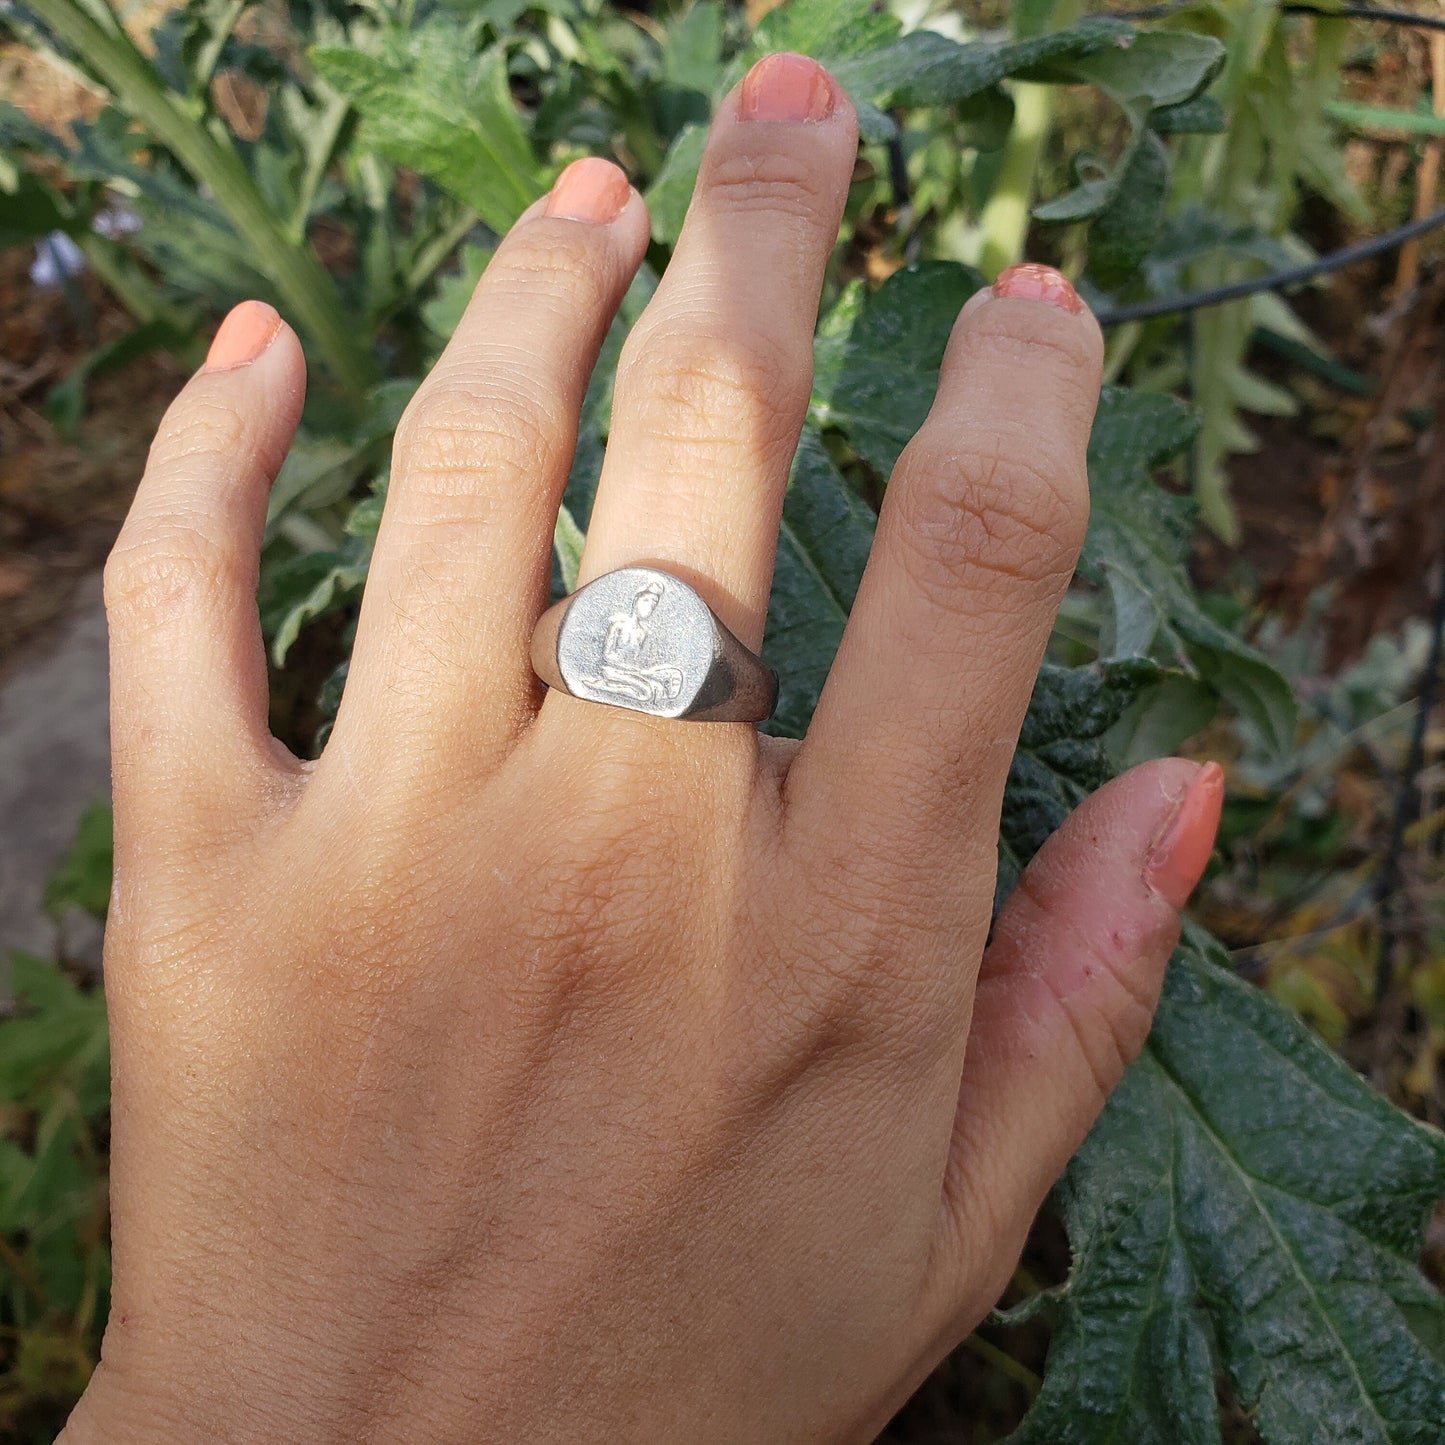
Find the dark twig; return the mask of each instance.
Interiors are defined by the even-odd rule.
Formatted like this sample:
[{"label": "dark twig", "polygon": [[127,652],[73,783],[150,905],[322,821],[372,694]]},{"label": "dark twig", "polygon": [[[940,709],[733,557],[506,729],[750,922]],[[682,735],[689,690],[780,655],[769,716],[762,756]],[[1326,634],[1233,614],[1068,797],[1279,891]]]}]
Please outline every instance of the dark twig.
[{"label": "dark twig", "polygon": [[1415,810],[1418,777],[1423,765],[1426,734],[1436,698],[1445,643],[1445,554],[1437,569],[1430,649],[1421,682],[1416,714],[1406,760],[1400,779],[1390,840],[1376,880],[1375,896],[1379,911],[1379,947],[1375,985],[1376,1007],[1383,1003],[1393,979],[1398,942],[1397,915],[1397,893],[1402,877],[1401,859],[1405,836]]},{"label": "dark twig", "polygon": [[1108,309],[1096,313],[1101,326],[1109,326],[1191,311],[1270,290],[1287,288],[1394,249],[1413,237],[1421,236],[1445,225],[1445,206],[1428,215],[1353,245],[1342,248],[1303,265],[1275,271],[1227,285]]},{"label": "dark twig", "polygon": [[[1445,31],[1445,18],[1427,16],[1408,11],[1382,8],[1367,4],[1348,4],[1330,7],[1306,3],[1287,3],[1278,7],[1283,14],[1309,15],[1324,19],[1350,19],[1414,27],[1427,30]],[[1128,21],[1164,19],[1186,10],[1197,8],[1197,0],[1182,0],[1176,3],[1104,12],[1108,17]]]}]

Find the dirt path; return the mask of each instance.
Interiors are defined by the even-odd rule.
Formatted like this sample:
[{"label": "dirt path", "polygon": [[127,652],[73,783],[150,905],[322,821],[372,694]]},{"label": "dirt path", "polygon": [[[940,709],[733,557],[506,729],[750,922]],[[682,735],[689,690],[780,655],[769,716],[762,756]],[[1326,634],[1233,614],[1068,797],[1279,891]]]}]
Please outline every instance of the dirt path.
[{"label": "dirt path", "polygon": [[[72,614],[19,657],[0,682],[0,957],[13,948],[48,954],[57,946],[57,925],[44,914],[41,904],[45,883],[71,842],[85,807],[109,796],[109,743],[107,713],[106,631],[98,576],[91,576],[76,591]],[[99,933],[69,919],[63,940],[65,955],[99,965]]]}]

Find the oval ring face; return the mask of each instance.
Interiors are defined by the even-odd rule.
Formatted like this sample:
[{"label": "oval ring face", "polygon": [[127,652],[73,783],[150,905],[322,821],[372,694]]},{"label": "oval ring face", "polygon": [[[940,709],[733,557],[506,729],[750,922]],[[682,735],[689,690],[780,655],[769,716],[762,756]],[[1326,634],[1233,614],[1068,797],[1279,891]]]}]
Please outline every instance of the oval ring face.
[{"label": "oval ring face", "polygon": [[579,589],[570,600],[556,640],[558,667],[572,695],[665,717],[680,717],[692,706],[712,670],[717,650],[716,632],[710,611],[694,590],[667,574],[641,566],[615,570]]}]

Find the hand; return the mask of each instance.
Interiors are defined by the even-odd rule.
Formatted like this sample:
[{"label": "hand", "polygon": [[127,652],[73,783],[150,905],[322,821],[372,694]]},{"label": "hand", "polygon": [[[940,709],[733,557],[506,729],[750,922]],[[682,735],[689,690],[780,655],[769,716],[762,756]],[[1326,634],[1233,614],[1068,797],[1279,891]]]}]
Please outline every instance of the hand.
[{"label": "hand", "polygon": [[[300,763],[271,738],[254,590],[267,490],[293,433],[305,384],[298,340],[267,306],[239,307],[166,417],[106,578],[113,643],[117,874],[105,961],[114,1050],[114,1298],[101,1366],[65,1433],[66,1441],[790,1441],[868,1438],[1004,1289],[1034,1212],[1144,1037],[1182,902],[1204,866],[1218,812],[1219,771],[1176,760],[1146,766],[1102,791],[1043,849],[989,936],[1000,804],[1011,751],[1086,522],[1085,446],[1099,385],[1101,335],[1062,277],[1025,267],[966,305],[950,340],[934,408],[896,467],[849,629],[806,742],[774,741],[742,723],[673,723],[540,691],[527,662],[530,629],[546,602],[551,534],[589,368],[648,239],[646,207],[615,166],[580,162],[503,239],[452,342],[404,417],[344,701],[321,761]],[[638,560],[690,578],[746,645],[760,644],[784,483],[808,399],[815,310],[857,149],[854,111],[839,86],[810,60],[771,57],[721,104],[676,258],[625,347],[582,581]]]}]

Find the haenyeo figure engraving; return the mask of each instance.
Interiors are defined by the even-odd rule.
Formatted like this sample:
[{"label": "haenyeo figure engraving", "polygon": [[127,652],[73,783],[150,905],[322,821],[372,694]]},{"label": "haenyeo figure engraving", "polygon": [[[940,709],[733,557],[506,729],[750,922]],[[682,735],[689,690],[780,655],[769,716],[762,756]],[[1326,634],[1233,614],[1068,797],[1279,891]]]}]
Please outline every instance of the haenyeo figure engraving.
[{"label": "haenyeo figure engraving", "polygon": [[648,706],[660,706],[677,698],[683,688],[684,674],[678,667],[666,664],[649,664],[646,659],[649,630],[646,624],[664,593],[664,584],[651,580],[637,592],[628,611],[612,614],[603,651],[603,661],[596,675],[582,678],[582,682],[596,690],[621,695]]}]

